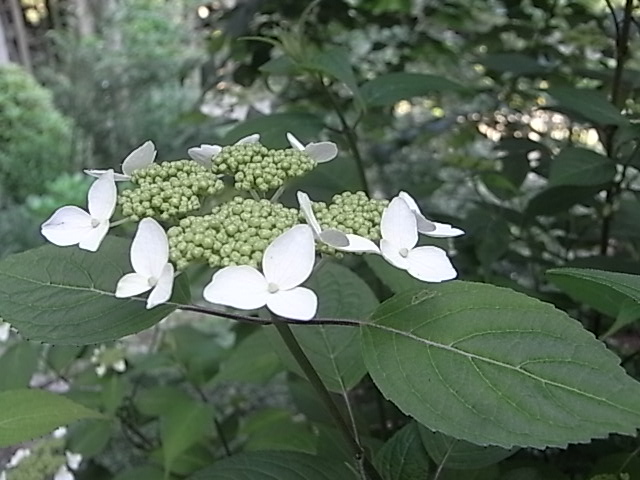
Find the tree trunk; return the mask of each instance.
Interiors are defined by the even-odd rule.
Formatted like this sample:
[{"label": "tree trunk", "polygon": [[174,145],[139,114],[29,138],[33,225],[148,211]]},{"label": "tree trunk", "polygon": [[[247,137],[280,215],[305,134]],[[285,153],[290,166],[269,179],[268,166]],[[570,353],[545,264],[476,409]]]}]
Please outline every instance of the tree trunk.
[{"label": "tree trunk", "polygon": [[8,44],[6,36],[5,29],[1,13],[0,14],[0,66],[4,65],[9,63],[9,57]]}]

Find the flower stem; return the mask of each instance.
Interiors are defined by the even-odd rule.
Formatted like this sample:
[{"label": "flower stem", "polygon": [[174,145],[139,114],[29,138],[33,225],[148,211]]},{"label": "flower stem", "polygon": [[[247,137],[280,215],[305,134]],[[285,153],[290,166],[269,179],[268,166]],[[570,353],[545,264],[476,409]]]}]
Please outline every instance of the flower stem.
[{"label": "flower stem", "polygon": [[372,480],[382,480],[382,478],[373,465],[366,456],[363,448],[354,437],[351,430],[315,369],[302,349],[288,324],[282,321],[278,317],[273,317],[273,324],[288,348],[328,411],[353,453],[357,463],[362,465],[367,477]]}]

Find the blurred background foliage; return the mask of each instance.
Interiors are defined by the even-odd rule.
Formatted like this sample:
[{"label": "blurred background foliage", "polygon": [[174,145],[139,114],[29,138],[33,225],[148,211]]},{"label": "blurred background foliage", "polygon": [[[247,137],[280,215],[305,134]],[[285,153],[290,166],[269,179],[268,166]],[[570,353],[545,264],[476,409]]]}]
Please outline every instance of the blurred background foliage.
[{"label": "blurred background foliage", "polygon": [[[40,84],[16,65],[0,67],[0,257],[39,244],[38,224],[61,204],[84,204],[89,181],[78,173],[84,167],[118,168],[128,152],[148,139],[155,141],[161,161],[183,158],[188,148],[203,143],[230,143],[257,130],[268,147],[284,147],[288,130],[306,142],[326,138],[338,143],[341,157],[293,186],[284,198],[293,204],[294,187],[302,187],[317,201],[344,190],[367,190],[371,195],[389,198],[404,189],[413,194],[432,218],[462,226],[468,233],[456,241],[453,260],[463,278],[507,286],[562,306],[599,336],[615,321],[572,301],[549,283],[543,273],[551,267],[571,265],[640,274],[640,130],[638,126],[640,75],[639,2],[592,0],[485,0],[322,0],[313,5],[295,0],[22,0],[22,10],[32,51],[33,74]],[[181,369],[204,376],[191,384],[205,391],[226,350],[210,354],[183,351],[197,335],[185,327],[168,335],[157,363],[169,355],[188,355]],[[565,454],[562,471],[603,471],[592,451],[615,452],[614,442],[572,448]],[[392,433],[401,415],[387,404],[389,424],[369,420],[375,398],[365,380],[356,392],[365,422],[378,440]],[[639,339],[633,326],[607,339],[632,372]],[[266,380],[280,365],[264,351],[264,375],[248,375],[248,383]],[[234,430],[246,409],[233,408],[236,397],[223,407],[231,410],[223,427]],[[123,392],[119,415],[141,414]],[[296,429],[276,412],[264,424]],[[294,402],[309,402],[303,389],[293,386]],[[107,456],[97,467],[102,473],[114,459]],[[252,333],[240,329],[235,333],[239,340]],[[136,421],[126,416],[126,432]],[[149,404],[145,414],[160,415]],[[366,279],[368,267],[356,266]],[[185,460],[182,469],[196,468]]]}]

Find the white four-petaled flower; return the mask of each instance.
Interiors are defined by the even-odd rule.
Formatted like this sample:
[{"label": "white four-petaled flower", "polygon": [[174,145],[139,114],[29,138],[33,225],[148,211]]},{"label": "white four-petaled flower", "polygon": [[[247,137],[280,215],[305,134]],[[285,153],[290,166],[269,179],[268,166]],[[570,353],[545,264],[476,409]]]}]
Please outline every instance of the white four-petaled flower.
[{"label": "white four-petaled flower", "polygon": [[[150,141],[147,141],[139,147],[132,151],[125,159],[122,164],[122,174],[118,173],[114,173],[114,181],[126,181],[130,180],[132,173],[136,170],[144,168],[152,164],[155,160],[157,152],[154,143]],[[89,175],[98,178],[108,171],[106,170],[88,169],[83,171]]]},{"label": "white four-petaled flower", "polygon": [[[188,154],[192,160],[207,168],[211,167],[213,158],[219,154],[223,147],[218,145],[202,144],[198,147],[193,147],[188,150]],[[252,143],[256,143],[260,141],[260,134],[252,134],[237,141],[234,145],[239,145]]]},{"label": "white four-petaled flower", "polygon": [[117,191],[114,179],[113,170],[108,170],[91,185],[88,194],[88,212],[76,206],[64,206],[55,211],[51,217],[41,225],[41,234],[50,242],[59,246],[68,246],[78,244],[80,248],[90,251],[96,251],[109,230],[110,220],[116,208]]},{"label": "white four-petaled flower", "polygon": [[313,142],[306,145],[302,144],[292,133],[287,133],[287,138],[292,148],[305,152],[317,163],[324,163],[336,158],[338,151],[336,144],[332,142]]},{"label": "white four-petaled flower", "polygon": [[297,191],[297,197],[301,211],[306,219],[307,223],[311,228],[316,239],[338,250],[356,253],[380,253],[378,247],[370,240],[364,237],[353,234],[346,234],[336,229],[322,229],[313,211],[311,200],[305,192]]},{"label": "white four-petaled flower", "polygon": [[149,309],[167,301],[171,296],[173,286],[174,268],[169,261],[169,246],[166,234],[162,227],[154,219],[146,218],[141,220],[131,246],[130,257],[131,263],[135,272],[124,275],[117,284],[115,296],[119,298],[135,296],[151,290],[145,306]]},{"label": "white four-petaled flower", "polygon": [[431,282],[439,282],[455,278],[458,274],[443,249],[433,246],[426,246],[416,247],[418,240],[418,221],[415,214],[404,199],[396,196],[384,210],[381,221],[381,238],[380,246],[383,257],[390,263],[396,267],[406,271],[419,280]]},{"label": "white four-petaled flower", "polygon": [[208,302],[240,309],[249,310],[257,309],[265,306],[276,315],[297,320],[310,320],[317,311],[317,296],[312,290],[300,286],[311,274],[315,260],[315,244],[312,231],[308,225],[297,225],[277,237],[265,250],[262,262],[262,273],[251,266],[232,266],[223,268],[214,274],[212,280],[205,288],[203,295]]},{"label": "white four-petaled flower", "polygon": [[425,235],[437,238],[443,238],[456,237],[464,234],[464,231],[449,224],[438,223],[427,219],[421,212],[415,200],[406,192],[402,191],[397,195],[404,200],[416,218],[418,231]]}]

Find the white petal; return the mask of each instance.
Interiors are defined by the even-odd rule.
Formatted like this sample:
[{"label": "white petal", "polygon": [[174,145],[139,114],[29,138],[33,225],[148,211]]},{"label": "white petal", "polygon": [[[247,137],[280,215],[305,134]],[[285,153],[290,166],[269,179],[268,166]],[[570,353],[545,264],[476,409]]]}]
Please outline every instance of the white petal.
[{"label": "white petal", "polygon": [[144,218],[140,222],[132,243],[130,254],[131,263],[134,271],[144,276],[158,279],[162,273],[169,259],[169,249],[168,240],[165,231],[156,220],[149,218]]},{"label": "white petal", "polygon": [[[126,371],[126,361],[123,359],[121,359],[113,363],[112,367],[114,371],[121,373],[125,371]],[[71,464],[68,465],[74,470],[78,467],[75,468],[71,467]]]},{"label": "white petal", "polygon": [[346,235],[349,245],[345,247],[334,247],[339,250],[347,252],[356,253],[375,253],[379,254],[380,250],[376,244],[372,241],[364,237],[358,235],[352,234],[348,234]]},{"label": "white petal", "polygon": [[320,233],[319,238],[321,241],[330,246],[339,249],[349,248],[349,244],[348,235],[336,229],[325,229]]},{"label": "white petal", "polygon": [[52,436],[57,439],[63,438],[66,436],[67,432],[67,428],[65,427],[60,427],[53,431]]},{"label": "white petal", "polygon": [[409,266],[408,259],[400,254],[400,249],[394,244],[383,238],[380,242],[380,250],[382,255],[388,262],[394,266],[403,270],[407,270]]},{"label": "white petal", "polygon": [[415,216],[405,201],[399,197],[395,197],[385,209],[382,215],[381,222],[381,230],[382,238],[394,244],[398,249],[403,248],[411,249],[417,244],[418,238],[417,225]]},{"label": "white petal", "polygon": [[419,207],[414,199],[406,192],[402,191],[397,195],[401,198],[406,202],[410,209],[414,214],[416,218],[418,231],[421,233],[426,234],[435,230],[435,224],[422,215]]},{"label": "white petal", "polygon": [[432,237],[440,238],[444,238],[455,237],[463,235],[465,232],[458,228],[454,227],[449,224],[445,224],[436,222],[433,222],[436,229],[425,234]]},{"label": "white petal", "polygon": [[120,278],[117,284],[115,295],[118,298],[125,298],[135,296],[150,290],[152,287],[149,283],[149,277],[136,273],[129,273]]},{"label": "white petal", "polygon": [[267,247],[263,256],[262,269],[267,282],[275,284],[282,290],[289,290],[303,283],[311,274],[315,260],[315,244],[311,228],[307,225],[296,225],[279,236]]},{"label": "white petal", "polygon": [[108,170],[95,181],[90,188],[88,194],[88,211],[94,219],[101,220],[110,219],[114,212],[117,198],[117,190],[114,178],[113,170]]},{"label": "white petal", "polygon": [[219,154],[223,147],[217,145],[201,144],[200,147],[196,147],[188,149],[188,154],[192,160],[208,168],[211,167],[213,157]]},{"label": "white petal", "polygon": [[273,294],[270,294],[267,300],[267,307],[274,313],[282,317],[300,320],[309,320],[314,317],[317,311],[318,300],[316,295],[312,290],[302,287],[297,287],[290,290],[281,290]]},{"label": "white petal", "polygon": [[320,142],[316,143],[311,143],[307,145],[304,149],[307,154],[317,163],[324,163],[333,160],[338,154],[338,149],[336,144],[332,142]]},{"label": "white petal", "polygon": [[157,283],[150,294],[147,301],[146,308],[150,309],[160,304],[167,302],[171,297],[174,279],[174,266],[170,263],[166,263],[158,279]]},{"label": "white petal", "polygon": [[204,299],[211,303],[229,306],[240,309],[249,310],[257,309],[266,305],[268,294],[268,285],[266,280],[262,274],[254,268],[249,266],[233,266],[223,268],[214,274],[212,280],[205,288],[203,294]]},{"label": "white petal", "polygon": [[46,221],[41,225],[41,234],[50,242],[59,246],[67,246],[77,244],[91,232],[92,228],[92,221],[91,217],[88,213],[76,206],[66,206],[60,208]]},{"label": "white petal", "polygon": [[66,461],[67,459],[67,464],[72,470],[76,470],[79,468],[80,464],[82,461],[82,455],[78,453],[73,453],[69,451],[65,451]]},{"label": "white petal", "polygon": [[[84,173],[93,177],[98,178],[110,170],[87,169],[85,168]],[[126,181],[130,180],[130,176],[119,173],[114,172],[113,177],[114,175],[114,181],[118,182],[119,181]]]},{"label": "white petal", "polygon": [[53,480],[74,480],[75,478],[73,474],[71,473],[66,465],[62,465],[57,471],[54,476]]},{"label": "white petal", "polygon": [[31,455],[31,450],[27,448],[19,448],[13,455],[7,464],[8,467],[13,468],[17,466],[20,462]]},{"label": "white petal", "polygon": [[10,335],[10,324],[2,321],[0,321],[0,342],[6,342],[8,339]]},{"label": "white petal", "polygon": [[104,377],[107,371],[106,365],[102,364],[99,364],[101,365],[96,366],[95,371],[97,376],[100,377]]},{"label": "white petal", "polygon": [[307,223],[312,229],[315,236],[319,236],[321,231],[321,227],[313,211],[311,201],[308,195],[304,192],[298,191],[296,195],[302,213]]},{"label": "white petal", "polygon": [[125,175],[131,175],[136,170],[147,167],[153,163],[156,157],[157,152],[154,143],[150,141],[147,141],[139,147],[131,152],[125,159],[122,164],[122,170]]},{"label": "white petal", "polygon": [[420,280],[428,282],[441,282],[446,280],[450,280],[457,277],[457,273],[444,250],[440,248],[432,246],[417,247],[408,253],[408,273]]},{"label": "white petal", "polygon": [[253,134],[239,140],[234,144],[237,145],[254,143],[258,143],[260,140],[260,134]]},{"label": "white petal", "polygon": [[4,470],[0,472],[0,480],[7,480],[6,474],[6,470],[5,472]]},{"label": "white petal", "polygon": [[90,230],[87,234],[79,243],[79,248],[90,251],[95,252],[99,247],[104,238],[107,234],[109,229],[109,220],[104,220]]},{"label": "white petal", "polygon": [[292,148],[302,151],[306,148],[305,147],[292,133],[288,132],[286,135],[286,137],[290,144]]}]

